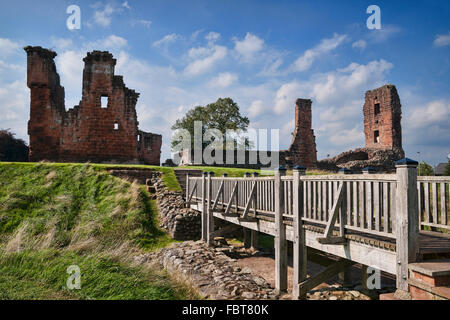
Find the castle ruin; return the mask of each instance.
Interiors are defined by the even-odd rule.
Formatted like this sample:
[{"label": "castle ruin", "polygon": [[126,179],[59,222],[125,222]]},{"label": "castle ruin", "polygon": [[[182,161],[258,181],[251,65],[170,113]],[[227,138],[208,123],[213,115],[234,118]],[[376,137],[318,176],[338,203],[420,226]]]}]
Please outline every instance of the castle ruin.
[{"label": "castle ruin", "polygon": [[125,86],[122,76],[114,75],[114,70],[116,62],[111,53],[104,51],[97,51],[89,52],[83,60],[85,64],[83,71],[82,94],[82,99],[78,105],[66,112],[64,87],[60,86],[60,78],[56,70],[54,59],[57,54],[50,50],[39,47],[28,46],[23,49],[27,52],[27,84],[31,91],[30,106],[30,119],[28,123],[29,145],[29,161],[85,162],[87,161],[113,163],[140,163],[156,165],[160,165],[160,158],[162,139],[161,135],[146,132],[139,130],[136,111],[136,105],[139,94]]},{"label": "castle ruin", "polygon": [[316,167],[317,157],[317,153],[314,132],[312,128],[312,113],[311,109],[312,101],[309,99],[297,99],[295,109],[295,128],[293,134],[291,145],[287,151],[286,161],[293,164],[300,164],[308,168]]},{"label": "castle ruin", "polygon": [[317,167],[326,170],[337,170],[341,168],[345,168],[357,171],[369,166],[378,171],[389,171],[395,169],[395,161],[405,156],[402,146],[401,111],[401,103],[395,86],[390,84],[376,89],[367,91],[365,95],[365,101],[363,109],[364,119],[365,148],[360,148],[344,152],[335,157],[321,160],[317,162]]}]

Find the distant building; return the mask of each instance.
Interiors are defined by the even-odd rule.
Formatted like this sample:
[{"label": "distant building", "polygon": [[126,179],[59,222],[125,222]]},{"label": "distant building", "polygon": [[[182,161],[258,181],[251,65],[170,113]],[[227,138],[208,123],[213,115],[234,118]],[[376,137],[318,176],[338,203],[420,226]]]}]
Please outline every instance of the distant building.
[{"label": "distant building", "polygon": [[435,175],[438,176],[443,176],[445,172],[446,167],[448,163],[439,163],[435,168]]}]

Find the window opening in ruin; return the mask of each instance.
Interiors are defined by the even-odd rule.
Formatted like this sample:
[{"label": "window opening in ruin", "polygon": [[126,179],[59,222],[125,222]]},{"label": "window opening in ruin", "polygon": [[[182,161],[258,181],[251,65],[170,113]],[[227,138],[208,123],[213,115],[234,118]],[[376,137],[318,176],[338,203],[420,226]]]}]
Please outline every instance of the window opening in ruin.
[{"label": "window opening in ruin", "polygon": [[378,143],[380,142],[379,131],[377,130],[375,131],[374,132],[374,143]]},{"label": "window opening in ruin", "polygon": [[118,130],[119,129],[119,125],[116,121],[114,124],[114,130]]},{"label": "window opening in ruin", "polygon": [[140,142],[141,140],[141,136],[139,135],[141,134],[137,135],[137,141]]},{"label": "window opening in ruin", "polygon": [[380,104],[378,103],[377,102],[374,106],[374,114],[377,115],[380,113]]},{"label": "window opening in ruin", "polygon": [[107,108],[108,102],[108,98],[109,100],[108,96],[101,96],[101,108]]}]

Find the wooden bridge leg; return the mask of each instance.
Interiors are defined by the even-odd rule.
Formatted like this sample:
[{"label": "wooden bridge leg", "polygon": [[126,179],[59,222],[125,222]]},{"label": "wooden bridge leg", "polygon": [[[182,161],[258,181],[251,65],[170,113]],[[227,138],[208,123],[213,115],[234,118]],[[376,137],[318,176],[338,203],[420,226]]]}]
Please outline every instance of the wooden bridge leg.
[{"label": "wooden bridge leg", "polygon": [[207,181],[206,178],[207,172],[203,172],[202,177],[202,202],[201,223],[201,227],[202,233],[201,237],[202,241],[206,242],[207,240],[207,208],[206,189],[206,185]]},{"label": "wooden bridge leg", "polygon": [[397,177],[396,212],[396,221],[395,225],[396,231],[397,274],[396,284],[400,294],[408,291],[408,263],[415,262],[418,256],[419,250],[418,240],[419,230],[417,179],[417,173],[416,169],[418,164],[416,161],[405,158],[401,160],[397,161],[396,170]]},{"label": "wooden bridge leg", "polygon": [[207,221],[206,225],[207,233],[207,242],[209,246],[213,246],[214,244],[214,216],[212,210],[212,179],[210,179],[214,176],[214,172],[210,172],[208,176],[207,191]]},{"label": "wooden bridge leg", "polygon": [[338,274],[338,282],[345,288],[347,288],[351,286],[352,285],[351,276],[351,269],[349,266],[348,268]]},{"label": "wooden bridge leg", "polygon": [[258,232],[254,230],[251,230],[250,235],[251,240],[250,241],[250,248],[253,250],[257,250],[258,248]]},{"label": "wooden bridge leg", "polygon": [[299,290],[299,284],[305,280],[307,275],[307,249],[305,239],[305,231],[301,220],[303,208],[303,185],[300,181],[300,176],[305,174],[305,168],[296,165],[293,172],[293,204],[294,224],[293,222],[294,234],[293,259],[293,268],[294,272],[293,277],[293,291],[292,293],[293,299],[302,299],[306,298],[306,294],[301,296]]},{"label": "wooden bridge leg", "polygon": [[243,232],[244,244],[244,248],[249,249],[251,246],[251,230],[247,228],[243,227]]},{"label": "wooden bridge leg", "polygon": [[362,280],[361,281],[361,285],[364,291],[367,291],[368,289],[367,282],[368,278],[367,269],[368,267],[366,265],[362,265],[361,272],[361,276]]},{"label": "wooden bridge leg", "polygon": [[287,266],[287,243],[285,226],[283,222],[284,205],[283,200],[284,195],[283,184],[281,177],[285,175],[286,169],[280,166],[275,174],[275,227],[276,231],[275,242],[275,287],[280,293],[287,290],[288,269]]}]

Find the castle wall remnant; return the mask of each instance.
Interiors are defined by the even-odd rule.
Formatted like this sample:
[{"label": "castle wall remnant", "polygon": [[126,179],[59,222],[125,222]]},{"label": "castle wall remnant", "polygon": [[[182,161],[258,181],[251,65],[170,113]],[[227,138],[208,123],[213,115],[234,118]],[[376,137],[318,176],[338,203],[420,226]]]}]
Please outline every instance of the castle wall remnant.
[{"label": "castle wall remnant", "polygon": [[116,62],[111,53],[104,51],[97,51],[89,52],[83,60],[85,64],[83,72],[82,99],[78,105],[66,112],[64,87],[60,86],[60,80],[54,61],[56,53],[50,50],[39,47],[28,46],[23,49],[27,52],[27,84],[31,91],[30,108],[30,119],[28,123],[28,133],[30,137],[29,161],[47,160],[52,161],[131,163],[159,164],[162,135],[139,131],[136,110],[136,104],[139,94],[125,86],[122,76],[114,75],[114,70]]},{"label": "castle wall remnant", "polygon": [[326,170],[337,170],[341,168],[346,168],[358,171],[365,167],[369,166],[373,167],[378,171],[390,171],[395,169],[395,161],[405,157],[402,145],[401,112],[401,104],[395,85],[388,84],[376,89],[367,91],[365,95],[365,103],[363,108],[364,120],[365,148],[360,148],[344,152],[333,158],[324,159],[317,162],[318,168]]},{"label": "castle wall remnant", "polygon": [[395,86],[391,85],[385,85],[385,86],[372,90],[367,91],[365,95],[365,103],[363,108],[364,118],[364,124],[365,142],[366,148],[380,148],[387,149],[402,148],[401,121],[401,106],[399,97]]},{"label": "castle wall remnant", "polygon": [[295,127],[291,144],[288,150],[289,156],[289,160],[293,165],[300,164],[308,168],[316,167],[317,157],[317,153],[314,132],[312,128],[312,113],[311,109],[312,101],[309,99],[297,99],[295,110]]}]

